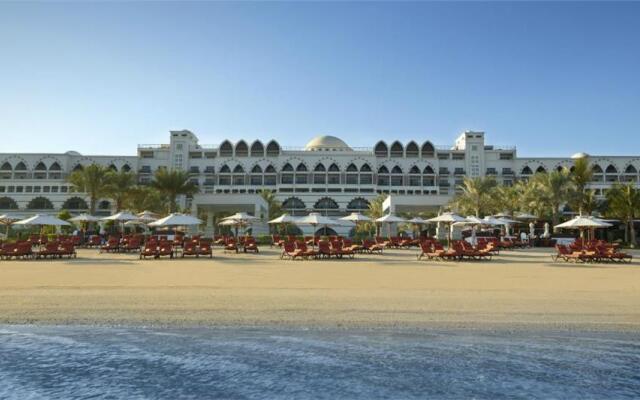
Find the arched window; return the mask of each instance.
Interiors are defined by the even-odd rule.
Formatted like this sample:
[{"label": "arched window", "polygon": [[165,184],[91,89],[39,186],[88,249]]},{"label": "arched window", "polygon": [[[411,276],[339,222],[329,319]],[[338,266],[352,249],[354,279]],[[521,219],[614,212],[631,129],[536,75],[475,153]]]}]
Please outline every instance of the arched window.
[{"label": "arched window", "polygon": [[376,157],[381,157],[385,158],[388,157],[388,148],[386,144],[382,141],[381,141],[376,144],[374,148],[374,152]]},{"label": "arched window", "polygon": [[265,168],[264,173],[264,185],[269,186],[275,186],[277,182],[277,177],[275,168],[270,164]]},{"label": "arched window", "polygon": [[608,165],[605,171],[606,175],[605,181],[608,182],[616,182],[619,180],[617,168],[611,164],[609,165]]},{"label": "arched window", "polygon": [[294,171],[292,165],[288,163],[287,163],[283,166],[281,176],[281,184],[293,184],[294,175],[293,172]]},{"label": "arched window", "polygon": [[262,169],[259,165],[255,165],[252,169],[250,179],[251,185],[257,186],[261,186],[263,184],[263,180]]},{"label": "arched window", "polygon": [[361,185],[369,185],[373,184],[373,176],[372,169],[370,165],[365,163],[360,168],[360,173],[359,180]]},{"label": "arched window", "polygon": [[251,146],[251,157],[264,157],[264,147],[261,142],[257,141],[255,141]]},{"label": "arched window", "polygon": [[314,209],[319,210],[334,210],[339,209],[339,207],[337,203],[332,199],[328,197],[324,197],[320,199],[314,204]]},{"label": "arched window", "polygon": [[63,203],[62,208],[68,210],[86,210],[89,208],[85,200],[79,197],[72,197],[68,199]]},{"label": "arched window", "polygon": [[59,163],[58,162],[54,162],[49,168],[49,171],[61,171],[61,167]]},{"label": "arched window", "polygon": [[363,211],[368,209],[370,204],[366,199],[359,197],[360,198],[355,198],[349,202],[347,206],[347,210],[358,211]]},{"label": "arched window", "polygon": [[44,197],[36,197],[31,200],[27,205],[27,209],[32,210],[45,210],[54,209],[53,205],[49,199]]},{"label": "arched window", "polygon": [[346,171],[346,184],[351,185],[357,185],[359,180],[359,176],[357,166],[356,168],[355,164],[352,163],[347,166]]},{"label": "arched window", "polygon": [[313,182],[313,183],[318,185],[322,185],[326,184],[326,169],[325,167],[321,162],[314,167]]},{"label": "arched window", "polygon": [[27,169],[27,168],[24,162],[22,162],[22,161],[18,163],[14,169],[16,171],[26,171]]},{"label": "arched window", "polygon": [[45,179],[47,178],[47,174],[46,172],[47,168],[45,164],[43,162],[39,162],[35,167],[33,177],[36,179]]},{"label": "arched window", "polygon": [[14,179],[25,179],[28,177],[26,172],[27,168],[24,162],[21,161],[15,166],[13,175]]},{"label": "arched window", "polygon": [[548,171],[543,167],[545,166],[540,166],[536,169],[536,173],[545,173]]},{"label": "arched window", "polygon": [[13,210],[18,209],[18,205],[15,200],[9,197],[0,197],[0,210]]},{"label": "arched window", "polygon": [[608,174],[617,174],[618,172],[616,167],[610,164],[606,169],[605,172]]},{"label": "arched window", "polygon": [[231,170],[229,166],[225,164],[220,168],[218,176],[218,184],[222,186],[227,186],[231,185]]},{"label": "arched window", "polygon": [[279,156],[280,152],[280,147],[277,142],[276,142],[272,140],[267,144],[266,153],[267,157],[275,157]]},{"label": "arched window", "polygon": [[234,167],[232,181],[233,185],[240,186],[245,185],[245,172],[243,167],[239,164]]},{"label": "arched window", "polygon": [[106,200],[103,200],[98,203],[98,207],[97,208],[101,210],[108,210],[111,208],[111,204],[110,202]]},{"label": "arched window", "polygon": [[635,174],[637,173],[637,169],[632,165],[628,165],[625,170],[625,173],[630,174]]},{"label": "arched window", "polygon": [[603,172],[602,168],[597,164],[595,164],[592,168],[593,173],[596,174],[602,174]]},{"label": "arched window", "polygon": [[564,167],[560,165],[556,167],[556,171],[558,172],[562,172],[564,168]]},{"label": "arched window", "polygon": [[340,184],[340,170],[337,164],[333,163],[329,166],[327,178],[328,182],[328,184]]},{"label": "arched window", "polygon": [[296,167],[295,179],[295,183],[298,184],[307,184],[308,182],[308,176],[307,172],[308,170],[305,164],[301,163]]},{"label": "arched window", "polygon": [[247,157],[248,155],[248,147],[246,143],[242,140],[236,144],[235,151],[235,156],[238,157]]},{"label": "arched window", "polygon": [[402,186],[403,184],[403,173],[402,169],[398,166],[397,165],[392,168],[391,173],[391,185],[394,186]]},{"label": "arched window", "polygon": [[421,152],[421,156],[424,158],[433,158],[435,155],[435,150],[434,146],[431,142],[427,141],[422,145]]},{"label": "arched window", "polygon": [[40,162],[35,166],[34,170],[37,171],[46,171],[47,169],[46,165],[42,162]]},{"label": "arched window", "polygon": [[390,182],[390,178],[389,171],[386,167],[387,166],[381,166],[378,170],[378,186],[389,186]]},{"label": "arched window", "polygon": [[418,145],[414,142],[412,141],[407,144],[405,151],[405,154],[407,158],[415,158],[419,157],[419,150]]},{"label": "arched window", "polygon": [[12,167],[10,163],[8,162],[4,162],[0,168],[1,171],[11,171],[12,169]]},{"label": "arched window", "polygon": [[116,172],[118,171],[117,167],[113,164],[110,164],[108,168],[110,170]]},{"label": "arched window", "polygon": [[219,151],[220,157],[232,157],[233,155],[233,148],[231,144],[228,140],[224,140],[220,146]]},{"label": "arched window", "polygon": [[533,173],[533,172],[529,166],[525,166],[521,171],[521,175],[532,175]]},{"label": "arched window", "polygon": [[131,171],[131,167],[127,164],[124,164],[121,169],[122,171],[129,172]]},{"label": "arched window", "polygon": [[12,167],[10,163],[6,162],[4,162],[0,167],[0,179],[11,179],[12,177]]},{"label": "arched window", "polygon": [[423,170],[422,185],[425,186],[436,186],[435,179],[436,179],[435,174],[435,172],[431,166],[427,165]]},{"label": "arched window", "polygon": [[292,215],[300,214],[304,213],[306,207],[305,203],[296,197],[290,197],[285,200],[282,204],[282,209]]},{"label": "arched window", "polygon": [[420,169],[416,166],[412,166],[409,172],[409,186],[421,186],[421,174]]},{"label": "arched window", "polygon": [[403,147],[401,143],[397,141],[396,141],[391,145],[390,152],[390,157],[395,158],[399,158],[403,157]]},{"label": "arched window", "polygon": [[73,167],[72,171],[79,171],[83,170],[83,166],[81,164],[77,164]]}]

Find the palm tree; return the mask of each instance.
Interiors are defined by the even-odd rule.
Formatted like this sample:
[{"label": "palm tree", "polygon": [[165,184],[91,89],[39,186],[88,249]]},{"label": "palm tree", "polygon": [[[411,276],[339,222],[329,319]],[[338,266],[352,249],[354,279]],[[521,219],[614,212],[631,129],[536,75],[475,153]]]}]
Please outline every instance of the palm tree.
[{"label": "palm tree", "polygon": [[136,185],[136,177],[134,173],[126,171],[114,172],[116,171],[110,171],[109,183],[106,190],[107,196],[114,200],[117,212],[123,209],[126,199],[131,193],[132,188]]},{"label": "palm tree", "polygon": [[95,213],[98,200],[101,198],[106,197],[111,175],[109,169],[103,166],[95,164],[92,164],[79,170],[72,172],[68,178],[68,181],[72,184],[73,188],[76,192],[85,193],[89,196],[89,209],[91,214]]},{"label": "palm tree", "polygon": [[388,195],[386,194],[381,194],[378,196],[369,203],[368,211],[366,213],[368,217],[372,219],[371,223],[359,224],[363,230],[370,232],[372,227],[371,224],[375,225],[376,236],[379,236],[380,232],[380,226],[374,221],[383,216],[383,203],[386,199]]},{"label": "palm tree", "polygon": [[158,213],[163,213],[167,209],[166,199],[162,196],[158,190],[150,186],[141,186],[133,186],[128,192],[128,194],[125,199],[123,208],[137,212],[141,212],[146,210]]},{"label": "palm tree", "polygon": [[493,205],[496,210],[502,212],[506,212],[510,215],[514,215],[515,212],[523,209],[523,198],[526,188],[526,183],[522,181],[518,181],[512,186],[501,185],[496,187]]},{"label": "palm tree", "polygon": [[185,171],[179,170],[169,170],[162,168],[156,171],[154,175],[154,180],[151,185],[159,191],[162,195],[166,197],[168,204],[168,211],[171,213],[175,212],[177,208],[177,197],[180,195],[192,195],[198,192],[197,186],[190,182],[188,175]]},{"label": "palm tree", "polygon": [[585,207],[585,201],[589,200],[589,196],[585,190],[587,185],[592,179],[593,173],[587,157],[583,157],[575,159],[573,168],[570,172],[570,177],[574,187],[572,193],[572,199],[574,204],[579,211],[579,214],[582,215]]},{"label": "palm tree", "polygon": [[492,177],[477,177],[475,178],[464,178],[463,184],[458,187],[463,191],[453,199],[454,206],[462,213],[467,214],[472,214],[478,217],[489,211],[493,202],[495,189],[497,185],[496,180]]},{"label": "palm tree", "polygon": [[633,183],[629,183],[624,185],[617,183],[608,191],[606,195],[609,207],[609,213],[613,216],[620,219],[625,225],[625,242],[630,242],[632,246],[636,246],[636,236],[634,226],[634,220],[640,213],[640,190],[636,189]]},{"label": "palm tree", "polygon": [[[272,219],[276,218],[282,214],[282,204],[277,200],[273,191],[269,190],[262,190],[259,195],[264,199],[267,204],[269,212],[268,213],[268,220],[272,220]],[[271,225],[270,228],[271,230]]]},{"label": "palm tree", "polygon": [[560,171],[554,171],[547,173],[536,173],[531,180],[530,187],[528,193],[529,198],[527,200],[530,205],[533,202],[543,205],[546,210],[551,214],[553,226],[559,223],[560,207],[568,201],[571,188],[571,179],[568,170],[564,169]]}]

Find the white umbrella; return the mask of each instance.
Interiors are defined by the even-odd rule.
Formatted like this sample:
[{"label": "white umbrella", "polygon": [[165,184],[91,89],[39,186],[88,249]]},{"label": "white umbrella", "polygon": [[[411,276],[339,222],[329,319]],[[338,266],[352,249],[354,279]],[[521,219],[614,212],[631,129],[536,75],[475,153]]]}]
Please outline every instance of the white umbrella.
[{"label": "white umbrella", "polygon": [[538,218],[538,217],[532,214],[524,212],[519,212],[521,213],[517,213],[514,217],[517,219],[522,220],[537,220]]},{"label": "white umbrella", "polygon": [[144,211],[142,212],[137,214],[137,221],[141,222],[146,223],[152,222],[158,219],[159,219],[159,215],[150,211]]},{"label": "white umbrella", "polygon": [[376,219],[376,222],[385,223],[389,224],[388,225],[389,232],[389,236],[391,236],[391,224],[394,223],[401,223],[406,222],[406,220],[402,218],[392,214],[388,214]]},{"label": "white umbrella", "polygon": [[420,217],[415,217],[413,218],[406,221],[406,222],[419,225],[425,224],[428,222]]},{"label": "white umbrella", "polygon": [[46,226],[67,226],[72,225],[68,222],[53,216],[41,214],[37,214],[32,217],[15,222],[15,225],[23,225]]},{"label": "white umbrella", "polygon": [[181,226],[188,226],[199,225],[203,223],[203,221],[195,217],[189,215],[178,213],[173,213],[165,217],[157,220],[148,224],[148,226],[153,227],[158,227]]},{"label": "white umbrella", "polygon": [[2,214],[4,215],[0,215],[0,224],[6,225],[6,229],[5,234],[6,238],[8,238],[9,230],[10,226],[16,221],[20,220],[20,218],[14,215],[6,214]]},{"label": "white umbrella", "polygon": [[446,212],[442,214],[426,221],[434,223],[440,223],[440,222],[449,224],[450,226],[448,238],[449,245],[450,247],[452,233],[451,232],[451,227],[454,223],[458,222],[462,222],[466,221],[466,218],[460,216],[454,213],[450,212]]},{"label": "white umbrella", "polygon": [[[305,216],[299,218],[295,223],[298,225],[309,225],[313,227],[314,231],[313,236],[315,237],[316,228],[319,226],[326,228],[330,226],[336,226],[338,223],[334,220],[328,217],[322,216],[320,213],[312,212]],[[313,247],[315,244],[315,239],[313,242]]]},{"label": "white umbrella", "polygon": [[367,222],[372,220],[368,217],[362,214],[357,212],[354,212],[344,217],[338,218],[341,220],[347,221],[351,221],[357,224],[359,222]]},{"label": "white umbrella", "polygon": [[221,219],[224,220],[228,220],[232,219],[234,220],[247,222],[257,220],[260,218],[253,216],[245,212],[239,212],[229,216]]},{"label": "white umbrella", "polygon": [[272,220],[268,221],[268,224],[279,224],[294,223],[299,219],[296,217],[292,216],[287,213],[285,213],[280,216]]},{"label": "white umbrella", "polygon": [[592,229],[612,227],[612,224],[603,221],[599,219],[593,217],[583,216],[577,216],[570,220],[560,224],[554,226],[554,228],[573,229],[579,230],[584,242],[584,237],[582,233],[585,229]]},{"label": "white umbrella", "polygon": [[99,221],[102,219],[99,217],[83,213],[69,219],[69,221],[74,222],[94,222]]},{"label": "white umbrella", "polygon": [[494,215],[495,218],[509,218],[512,216],[506,212],[501,212],[499,213]]},{"label": "white umbrella", "polygon": [[498,225],[503,225],[503,221],[500,220],[490,216],[485,216],[483,219],[483,225],[493,226]]},{"label": "white umbrella", "polygon": [[138,217],[127,211],[121,211],[117,213],[106,217],[101,218],[101,220],[108,221],[127,221],[134,220],[138,219]]}]

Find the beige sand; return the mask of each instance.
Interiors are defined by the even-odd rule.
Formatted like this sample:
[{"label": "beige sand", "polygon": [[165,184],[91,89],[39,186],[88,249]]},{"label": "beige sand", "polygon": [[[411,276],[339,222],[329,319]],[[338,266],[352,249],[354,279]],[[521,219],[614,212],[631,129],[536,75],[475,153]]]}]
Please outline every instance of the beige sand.
[{"label": "beige sand", "polygon": [[490,262],[448,262],[416,261],[416,250],[387,251],[384,255],[360,255],[355,260],[335,261],[281,261],[276,250],[265,248],[261,254],[226,254],[215,248],[215,259],[138,260],[136,255],[99,254],[94,250],[80,250],[77,260],[0,261],[0,323],[172,324],[333,326],[388,327],[506,327],[510,329],[521,327],[600,329],[638,329],[640,325],[640,266],[635,260],[633,264],[580,265],[551,263],[548,249],[524,250],[505,252]]}]

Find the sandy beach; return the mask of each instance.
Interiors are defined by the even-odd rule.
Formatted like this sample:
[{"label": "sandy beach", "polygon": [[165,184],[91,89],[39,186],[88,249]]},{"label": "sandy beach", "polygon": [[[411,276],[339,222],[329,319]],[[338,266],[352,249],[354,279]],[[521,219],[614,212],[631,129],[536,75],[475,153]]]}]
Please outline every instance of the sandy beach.
[{"label": "sandy beach", "polygon": [[259,254],[225,254],[216,247],[213,259],[139,260],[136,254],[100,254],[95,250],[79,250],[76,260],[0,261],[0,323],[21,324],[70,324],[215,325],[386,327],[527,328],[634,330],[640,329],[640,265],[635,261],[631,264],[579,264],[551,263],[550,249],[520,250],[501,253],[490,262],[450,262],[416,261],[416,250],[391,250],[382,255],[359,255],[354,260],[322,261],[285,261],[278,259],[278,251],[267,247]]}]

